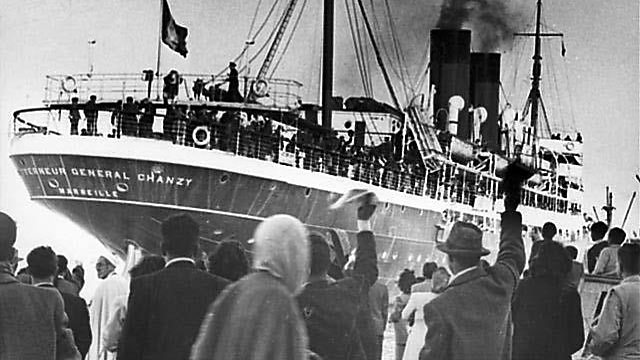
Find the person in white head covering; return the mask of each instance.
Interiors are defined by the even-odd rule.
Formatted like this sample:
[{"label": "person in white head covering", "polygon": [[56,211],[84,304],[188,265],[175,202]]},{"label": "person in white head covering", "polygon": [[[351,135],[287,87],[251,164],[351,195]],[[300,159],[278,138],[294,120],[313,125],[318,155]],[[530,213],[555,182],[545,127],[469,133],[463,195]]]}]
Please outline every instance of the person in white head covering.
[{"label": "person in white head covering", "polygon": [[289,215],[274,215],[264,220],[254,232],[254,248],[253,267],[258,271],[246,276],[227,288],[211,306],[202,324],[198,338],[192,349],[191,360],[223,359],[250,359],[254,360],[269,359],[297,360],[307,358],[307,334],[294,295],[301,289],[308,276],[309,262],[309,247],[307,230],[299,220]]},{"label": "person in white head covering", "polygon": [[107,352],[103,340],[103,333],[107,326],[108,322],[114,314],[116,309],[115,305],[119,298],[128,296],[129,285],[127,280],[115,271],[117,260],[112,256],[100,256],[96,264],[96,269],[98,276],[102,281],[97,287],[89,306],[91,331],[93,336],[93,340],[87,355],[87,360],[103,360],[115,359],[115,353]]}]

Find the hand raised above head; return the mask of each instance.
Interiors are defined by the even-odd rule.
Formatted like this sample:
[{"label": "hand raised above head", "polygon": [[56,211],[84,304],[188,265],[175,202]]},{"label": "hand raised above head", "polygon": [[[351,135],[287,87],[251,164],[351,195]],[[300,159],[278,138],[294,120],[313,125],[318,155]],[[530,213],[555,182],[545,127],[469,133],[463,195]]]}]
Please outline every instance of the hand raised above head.
[{"label": "hand raised above head", "polygon": [[377,198],[375,194],[371,192],[366,194],[360,199],[360,203],[357,212],[358,220],[369,220],[374,213],[377,207]]},{"label": "hand raised above head", "polygon": [[512,163],[508,165],[502,184],[505,196],[504,202],[505,210],[510,211],[515,211],[521,200],[521,192],[523,183],[531,174],[525,169],[524,169],[522,164],[516,163]]}]

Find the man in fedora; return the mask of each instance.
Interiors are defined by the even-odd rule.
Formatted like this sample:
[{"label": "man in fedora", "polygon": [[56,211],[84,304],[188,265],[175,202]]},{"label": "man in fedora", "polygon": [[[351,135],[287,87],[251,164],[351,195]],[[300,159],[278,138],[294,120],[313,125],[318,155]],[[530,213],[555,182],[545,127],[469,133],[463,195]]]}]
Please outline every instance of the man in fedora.
[{"label": "man in fedora", "polygon": [[443,359],[465,360],[470,359],[511,359],[511,319],[510,308],[511,298],[525,263],[525,255],[521,232],[521,215],[516,211],[522,182],[526,175],[522,174],[511,165],[503,181],[505,192],[505,210],[502,214],[500,246],[496,263],[490,267],[480,258],[491,253],[482,246],[482,231],[473,224],[462,222],[455,223],[446,241],[437,245],[438,249],[447,255],[447,260],[452,276],[446,290],[438,297],[424,306],[424,316],[428,331],[425,338],[425,343],[420,355],[420,360]]}]

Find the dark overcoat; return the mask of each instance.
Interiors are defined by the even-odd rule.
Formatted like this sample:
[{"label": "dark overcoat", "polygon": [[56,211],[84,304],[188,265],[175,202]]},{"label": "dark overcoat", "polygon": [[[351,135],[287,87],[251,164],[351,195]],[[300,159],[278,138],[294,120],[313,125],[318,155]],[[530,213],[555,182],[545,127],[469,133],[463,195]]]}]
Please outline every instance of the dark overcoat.
[{"label": "dark overcoat", "polygon": [[511,358],[511,338],[512,334],[511,313],[511,301],[517,282],[525,264],[525,254],[521,234],[521,215],[514,211],[502,213],[500,248],[495,265],[491,266],[482,265],[469,272],[463,274],[453,280],[441,295],[424,306],[424,316],[428,331],[425,338],[425,344],[420,355],[421,360],[437,359],[442,360],[498,360]]},{"label": "dark overcoat", "polygon": [[118,354],[118,360],[179,360],[188,359],[202,322],[208,308],[229,282],[226,280],[197,269],[193,263],[186,261],[180,261],[171,264],[161,271],[134,279],[131,281],[127,313]]}]

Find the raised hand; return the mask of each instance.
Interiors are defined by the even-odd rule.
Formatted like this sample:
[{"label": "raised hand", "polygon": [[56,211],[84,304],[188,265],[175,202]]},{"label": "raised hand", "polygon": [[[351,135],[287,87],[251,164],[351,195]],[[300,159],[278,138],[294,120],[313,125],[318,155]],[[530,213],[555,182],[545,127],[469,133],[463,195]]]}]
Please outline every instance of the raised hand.
[{"label": "raised hand", "polygon": [[507,168],[502,184],[505,196],[504,202],[505,210],[508,211],[515,211],[521,200],[521,193],[523,182],[531,175],[517,163],[511,163]]}]

